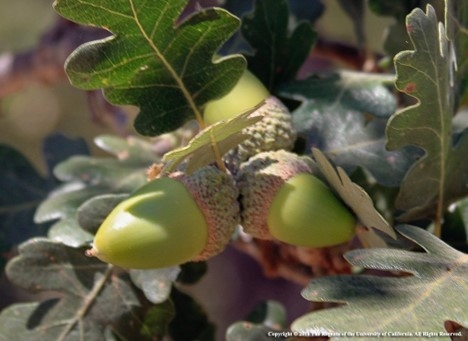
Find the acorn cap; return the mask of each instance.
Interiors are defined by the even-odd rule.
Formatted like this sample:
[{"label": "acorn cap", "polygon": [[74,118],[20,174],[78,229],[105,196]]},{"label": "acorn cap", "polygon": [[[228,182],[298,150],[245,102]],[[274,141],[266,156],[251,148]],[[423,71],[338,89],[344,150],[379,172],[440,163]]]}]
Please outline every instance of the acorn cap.
[{"label": "acorn cap", "polygon": [[265,104],[252,113],[251,116],[262,115],[263,119],[255,124],[244,129],[242,132],[250,136],[249,138],[228,152],[223,158],[231,171],[235,174],[241,163],[246,161],[251,157],[261,152],[279,150],[281,149],[288,150],[292,149],[297,136],[296,131],[293,126],[292,119],[290,112],[279,99],[274,96],[271,96],[265,100]]},{"label": "acorn cap", "polygon": [[201,253],[192,260],[195,261],[202,261],[210,258],[224,250],[236,228],[240,224],[239,205],[237,198],[239,193],[232,175],[223,172],[213,166],[208,166],[198,170],[191,175],[187,175],[181,172],[172,173],[170,177],[179,181],[184,185],[193,198],[200,209],[205,219],[208,230],[208,238],[205,247]]},{"label": "acorn cap", "polygon": [[282,150],[260,153],[241,165],[236,178],[241,197],[242,213],[242,220],[241,224],[245,232],[249,233],[254,237],[262,239],[274,239],[269,230],[266,217],[268,216],[270,207],[276,194],[286,181],[296,175],[303,173],[313,174],[313,167],[306,157],[301,157],[293,153]]}]

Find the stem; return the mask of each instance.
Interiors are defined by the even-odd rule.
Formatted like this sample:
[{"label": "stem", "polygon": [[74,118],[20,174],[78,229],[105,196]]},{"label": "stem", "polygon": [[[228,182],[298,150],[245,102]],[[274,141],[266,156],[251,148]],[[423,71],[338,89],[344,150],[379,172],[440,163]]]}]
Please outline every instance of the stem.
[{"label": "stem", "polygon": [[213,134],[213,131],[210,131],[210,135],[211,145],[213,152],[215,156],[217,165],[219,169],[225,173],[227,173],[227,170],[221,156],[217,142]]},{"label": "stem", "polygon": [[102,278],[96,282],[91,292],[86,296],[83,304],[77,312],[74,317],[63,331],[57,338],[58,341],[62,341],[66,340],[68,335],[79,321],[83,318],[90,308],[95,301],[97,296],[104,287],[111,275],[114,269],[114,266],[108,265],[106,270]]},{"label": "stem", "polygon": [[140,21],[138,17],[138,14],[134,6],[134,0],[128,0],[133,13],[133,17],[138,28],[143,36],[150,46],[154,53],[164,66],[176,83],[194,114],[196,119],[199,124],[201,129],[204,129],[206,126],[201,113],[199,109],[193,99],[189,91],[185,85],[182,79],[177,72],[166,58],[166,57],[155,44],[152,39],[145,30]]},{"label": "stem", "polygon": [[443,195],[441,195],[439,199],[439,201],[437,205],[436,215],[434,225],[434,235],[439,238],[441,238],[442,227],[443,211]]}]

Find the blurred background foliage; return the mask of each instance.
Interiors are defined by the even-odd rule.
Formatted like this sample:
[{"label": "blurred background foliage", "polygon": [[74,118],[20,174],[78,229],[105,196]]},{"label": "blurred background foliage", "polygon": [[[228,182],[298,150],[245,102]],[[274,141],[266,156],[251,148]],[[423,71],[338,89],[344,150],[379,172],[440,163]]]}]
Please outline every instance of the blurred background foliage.
[{"label": "blurred background foliage", "polygon": [[[26,82],[17,87],[5,84],[0,76],[0,143],[6,143],[20,151],[37,167],[41,174],[45,174],[46,166],[42,153],[42,145],[45,137],[56,132],[62,133],[71,138],[82,138],[87,141],[92,154],[103,154],[91,141],[94,137],[108,133],[116,133],[114,129],[97,118],[90,112],[92,98],[83,92],[72,87],[66,78]],[[35,49],[39,48],[37,43],[42,39],[47,39],[46,35],[59,18],[52,8],[52,0],[22,0],[14,1],[0,0],[0,75],[10,64],[14,54],[26,57]],[[53,55],[55,51],[51,49],[41,56],[45,64],[58,58]],[[133,133],[131,120],[128,120],[128,133]],[[129,109],[125,111],[129,116],[135,110]]]}]

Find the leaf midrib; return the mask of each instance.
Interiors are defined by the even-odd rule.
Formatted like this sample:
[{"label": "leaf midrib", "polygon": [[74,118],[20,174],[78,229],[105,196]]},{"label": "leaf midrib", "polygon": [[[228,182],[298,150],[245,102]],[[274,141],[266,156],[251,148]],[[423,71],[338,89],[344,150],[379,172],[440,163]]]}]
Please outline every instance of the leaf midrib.
[{"label": "leaf midrib", "polygon": [[[179,75],[166,58],[165,56],[156,45],[151,38],[151,36],[147,34],[138,17],[134,4],[134,0],[129,0],[134,20],[139,30],[157,57],[161,62],[170,74],[177,84],[183,95],[189,105],[202,129],[204,128],[204,123],[201,112],[200,112],[189,91],[186,87],[183,81]],[[155,31],[155,29],[152,30]]]}]

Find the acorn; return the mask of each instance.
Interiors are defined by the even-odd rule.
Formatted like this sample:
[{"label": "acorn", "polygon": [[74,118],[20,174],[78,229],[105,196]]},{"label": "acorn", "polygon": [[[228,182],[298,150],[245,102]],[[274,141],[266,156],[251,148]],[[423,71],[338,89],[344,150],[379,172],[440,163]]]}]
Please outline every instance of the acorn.
[{"label": "acorn", "polygon": [[104,261],[124,268],[137,269],[145,269],[169,267],[191,261],[200,261],[205,260],[221,252],[229,242],[232,235],[239,222],[239,205],[237,201],[238,191],[232,177],[213,166],[207,166],[188,176],[181,172],[175,172],[166,177],[157,178],[147,183],[113,209],[100,226],[95,236],[92,249],[87,251],[87,255],[96,257]]},{"label": "acorn", "polygon": [[254,107],[270,96],[269,92],[259,79],[255,77],[252,73],[247,70],[245,70],[235,86],[231,89],[229,93],[218,99],[211,101],[205,106],[203,116],[205,123],[208,125],[235,117],[240,114]]},{"label": "acorn", "polygon": [[204,112],[204,119],[206,124],[209,125],[219,121],[232,118],[251,109],[265,101],[263,105],[254,111],[251,116],[262,115],[263,119],[255,124],[244,129],[242,132],[250,136],[250,138],[246,140],[224,155],[223,159],[230,170],[235,173],[242,162],[246,161],[252,156],[264,151],[270,151],[282,149],[288,150],[292,149],[297,136],[296,131],[293,126],[291,114],[285,105],[277,98],[271,95],[265,87],[253,74],[246,70],[232,90],[225,96],[217,100],[209,102],[205,107]]},{"label": "acorn", "polygon": [[237,176],[237,180],[243,207],[241,224],[244,231],[259,239],[278,240],[293,245],[311,247],[324,247],[337,245],[349,241],[355,234],[356,218],[342,202],[334,194],[330,188],[314,175],[314,166],[311,159],[282,150],[278,151],[260,153],[241,165]]}]

